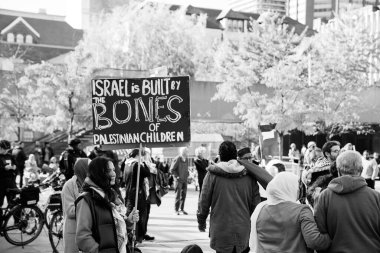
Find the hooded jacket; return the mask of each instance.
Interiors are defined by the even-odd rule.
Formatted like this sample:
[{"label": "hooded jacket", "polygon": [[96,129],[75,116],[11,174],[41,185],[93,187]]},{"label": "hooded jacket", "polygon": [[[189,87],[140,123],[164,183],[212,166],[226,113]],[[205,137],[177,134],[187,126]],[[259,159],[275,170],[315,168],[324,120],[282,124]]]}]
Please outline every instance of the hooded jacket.
[{"label": "hooded jacket", "polygon": [[327,189],[322,192],[319,199],[316,204],[315,211],[315,216],[318,227],[321,233],[328,233],[332,241],[330,248],[324,252],[334,253],[365,252],[380,252],[380,193],[368,188],[364,178],[357,176],[349,176],[345,175],[334,179],[329,184]]},{"label": "hooded jacket", "polygon": [[257,182],[254,178],[247,175],[246,169],[235,160],[227,162],[222,162],[208,167],[208,171],[203,183],[203,188],[199,200],[198,223],[205,223],[210,211],[210,247],[219,252],[233,252],[234,247],[236,247],[236,253],[242,253],[249,245],[250,229],[250,218],[256,206],[260,201],[259,188]]}]

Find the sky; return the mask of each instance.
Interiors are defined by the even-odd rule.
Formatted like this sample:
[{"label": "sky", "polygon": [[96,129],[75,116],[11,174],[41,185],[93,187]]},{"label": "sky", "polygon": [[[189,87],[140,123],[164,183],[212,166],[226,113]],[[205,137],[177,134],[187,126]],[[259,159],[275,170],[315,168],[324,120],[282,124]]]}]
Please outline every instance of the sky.
[{"label": "sky", "polygon": [[[66,16],[66,21],[72,26],[76,28],[81,28],[81,0],[0,0],[0,9],[18,10],[19,11],[33,12],[37,13],[41,9],[45,9],[48,14],[53,14]],[[155,1],[182,5],[186,5],[190,4],[194,6],[202,7],[219,9],[223,9],[227,4],[227,0],[152,0]]]}]

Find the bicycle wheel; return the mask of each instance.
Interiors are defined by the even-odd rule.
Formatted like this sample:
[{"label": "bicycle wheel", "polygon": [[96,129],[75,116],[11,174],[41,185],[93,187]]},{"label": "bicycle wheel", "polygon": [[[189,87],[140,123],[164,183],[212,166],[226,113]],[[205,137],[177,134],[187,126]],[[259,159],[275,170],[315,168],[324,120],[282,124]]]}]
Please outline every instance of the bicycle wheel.
[{"label": "bicycle wheel", "polygon": [[63,242],[63,215],[62,211],[58,211],[53,214],[51,221],[49,225],[49,240],[54,253],[60,253],[64,251]]},{"label": "bicycle wheel", "polygon": [[46,207],[45,211],[44,212],[44,222],[46,226],[47,229],[49,229],[49,225],[51,221],[52,216],[53,216],[52,212],[50,208]]},{"label": "bicycle wheel", "polygon": [[23,246],[33,241],[38,237],[42,230],[44,221],[44,217],[42,211],[36,206],[22,206],[20,205],[13,209],[10,214],[6,217],[4,229],[4,236],[7,241],[12,244],[18,246]]}]

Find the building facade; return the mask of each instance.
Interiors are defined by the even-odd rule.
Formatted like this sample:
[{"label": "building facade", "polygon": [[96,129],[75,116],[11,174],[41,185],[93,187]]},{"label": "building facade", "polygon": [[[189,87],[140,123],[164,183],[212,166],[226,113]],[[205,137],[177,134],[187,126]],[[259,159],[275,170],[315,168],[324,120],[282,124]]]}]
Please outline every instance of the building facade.
[{"label": "building facade", "polygon": [[338,13],[349,9],[354,9],[361,8],[367,6],[378,6],[380,2],[379,0],[288,0],[286,12],[289,17],[309,26],[309,27],[314,29],[319,27],[321,23],[326,22],[334,17],[334,13]]},{"label": "building facade", "polygon": [[262,14],[260,13],[267,12],[275,12],[284,15],[286,14],[286,4],[287,0],[229,0],[228,3],[229,8],[230,8],[236,11],[252,12]]}]

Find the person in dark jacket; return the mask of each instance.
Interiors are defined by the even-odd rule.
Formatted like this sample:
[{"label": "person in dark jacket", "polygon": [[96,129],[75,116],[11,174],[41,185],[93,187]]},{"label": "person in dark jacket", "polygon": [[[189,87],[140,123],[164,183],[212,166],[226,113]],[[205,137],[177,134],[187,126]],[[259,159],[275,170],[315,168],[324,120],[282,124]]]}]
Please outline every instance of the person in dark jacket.
[{"label": "person in dark jacket", "polygon": [[232,142],[226,141],[220,145],[219,150],[220,162],[214,165],[210,165],[203,183],[203,187],[198,204],[199,208],[197,216],[199,230],[203,232],[206,227],[206,221],[211,209],[209,237],[210,235],[210,247],[217,252],[228,253],[237,252],[235,253],[249,252],[250,218],[256,206],[260,201],[259,188],[255,178],[247,175],[247,169],[236,160],[237,156],[236,146]]},{"label": "person in dark jacket", "polygon": [[82,188],[83,192],[76,201],[76,218],[77,222],[76,235],[76,242],[79,249],[83,252],[126,253],[126,249],[128,241],[127,230],[127,226],[131,226],[139,220],[139,215],[137,210],[133,210],[128,216],[125,215],[126,209],[121,198],[114,189],[116,177],[114,165],[109,159],[103,157],[99,157],[92,160],[89,165],[88,172],[88,176],[85,180]]},{"label": "person in dark jacket", "polygon": [[206,150],[203,146],[199,147],[195,150],[195,154],[196,158],[194,160],[195,167],[197,171],[198,175],[198,182],[200,191],[199,195],[200,194],[202,190],[203,182],[205,176],[207,172],[206,168],[209,166],[209,161],[206,159],[204,157]]},{"label": "person in dark jacket", "polygon": [[179,149],[180,153],[173,161],[170,168],[170,173],[173,175],[175,192],[176,193],[175,202],[175,213],[179,216],[181,212],[185,215],[189,214],[184,210],[184,208],[187,192],[187,184],[188,184],[187,180],[189,176],[188,163],[188,147],[183,147]]},{"label": "person in dark jacket", "polygon": [[[9,188],[16,188],[16,168],[15,161],[10,151],[11,147],[10,142],[6,140],[0,140],[0,207],[4,206],[3,205],[4,197],[7,197],[7,202],[11,204],[15,194],[5,191]],[[0,215],[1,218],[1,212]]]},{"label": "person in dark jacket", "polygon": [[66,179],[67,180],[68,180],[74,175],[74,171],[73,168],[77,158],[87,158],[87,157],[83,150],[81,150],[79,146],[81,142],[79,139],[75,138],[71,140],[70,139],[69,146],[61,155],[59,163],[59,167],[61,172],[65,175]]},{"label": "person in dark jacket", "polygon": [[45,142],[45,146],[42,149],[42,155],[43,163],[49,165],[50,161],[50,159],[54,156],[54,152],[49,142]]},{"label": "person in dark jacket", "polygon": [[[137,187],[137,181],[139,157],[139,149],[135,149],[131,151],[129,159],[125,161],[124,174],[125,187],[126,193],[125,202],[127,209],[127,216],[133,211],[135,207],[135,203]],[[149,178],[150,174],[150,170],[145,163],[141,162],[140,165],[140,173],[139,182],[138,201],[137,208],[139,211],[140,219],[136,226],[136,241],[140,243],[144,240],[146,233],[148,219],[147,200],[147,194],[144,182],[144,178]],[[141,152],[141,157],[145,156],[145,152],[143,149]]]},{"label": "person in dark jacket", "polygon": [[12,155],[15,161],[17,172],[17,173],[20,177],[20,188],[22,187],[23,183],[23,178],[25,166],[25,162],[28,158],[25,153],[23,149],[24,144],[22,143],[24,142],[17,142],[15,146],[12,151]]},{"label": "person in dark jacket", "polygon": [[321,233],[328,233],[332,240],[332,244],[325,252],[332,253],[345,252],[345,253],[368,252],[379,252],[380,248],[380,193],[368,187],[364,178],[360,177],[362,170],[362,158],[359,152],[349,150],[344,152],[337,157],[337,165],[339,177],[332,180],[316,201],[315,206],[315,216],[318,227]]}]

